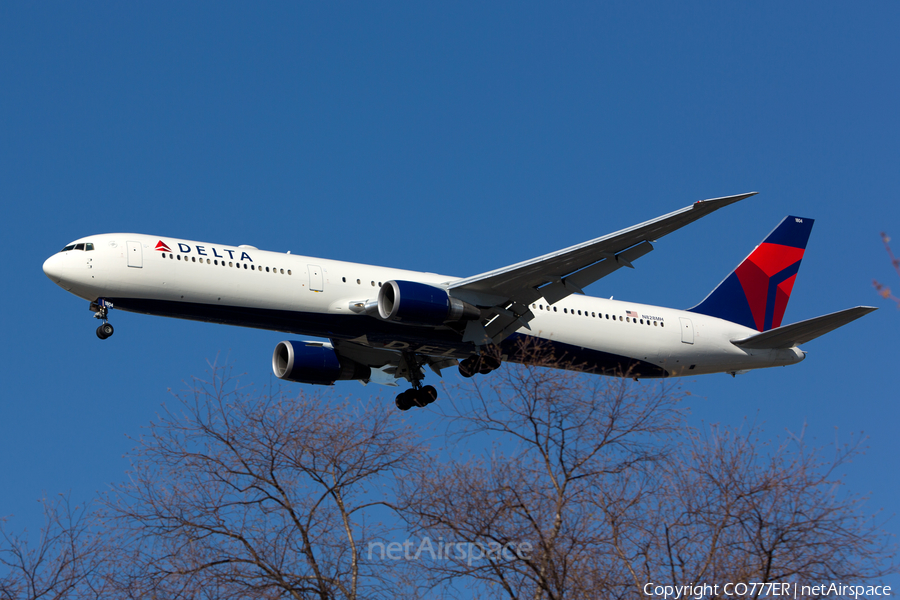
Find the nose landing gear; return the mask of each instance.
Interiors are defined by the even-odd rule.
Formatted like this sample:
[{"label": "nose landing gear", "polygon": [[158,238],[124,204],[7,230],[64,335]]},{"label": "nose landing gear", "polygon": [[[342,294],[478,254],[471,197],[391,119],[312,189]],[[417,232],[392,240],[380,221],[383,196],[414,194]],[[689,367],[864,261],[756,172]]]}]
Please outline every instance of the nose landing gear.
[{"label": "nose landing gear", "polygon": [[106,339],[114,333],[114,329],[112,325],[108,323],[104,323],[97,327],[96,333],[99,339]]},{"label": "nose landing gear", "polygon": [[103,321],[101,325],[99,325],[96,331],[96,334],[100,340],[106,339],[113,335],[114,329],[107,319],[109,309],[113,308],[113,304],[101,298],[95,302],[91,302],[89,309],[95,313],[94,318],[100,319]]}]

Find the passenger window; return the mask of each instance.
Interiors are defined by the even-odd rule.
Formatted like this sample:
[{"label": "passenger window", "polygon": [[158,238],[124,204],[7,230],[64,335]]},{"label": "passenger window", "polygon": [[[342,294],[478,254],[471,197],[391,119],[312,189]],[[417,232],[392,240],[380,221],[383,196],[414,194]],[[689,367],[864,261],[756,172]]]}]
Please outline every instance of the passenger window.
[{"label": "passenger window", "polygon": [[658,322],[657,321],[653,321],[653,326],[657,326],[658,324]]},{"label": "passenger window", "polygon": [[266,267],[266,272],[269,272],[270,270],[270,268],[268,267]]},{"label": "passenger window", "polygon": [[553,309],[554,312],[557,312],[557,307],[554,306]]},{"label": "passenger window", "polygon": [[181,258],[181,255],[178,255],[177,258],[177,260],[181,260],[182,256]]},{"label": "passenger window", "polygon": [[248,265],[249,264],[245,263],[244,262],[243,267],[246,271],[248,269]]},{"label": "passenger window", "polygon": [[192,262],[196,262],[196,258],[195,257],[191,257]]},{"label": "passenger window", "polygon": [[346,277],[342,277],[342,282],[346,283]]},{"label": "passenger window", "polygon": [[288,270],[287,274],[290,276],[292,274],[291,271],[292,270]]},{"label": "passenger window", "polygon": [[564,308],[564,313],[566,313],[567,315],[568,311],[567,308]]},{"label": "passenger window", "polygon": [[233,267],[233,263],[231,262],[229,262],[228,265],[229,267]]},{"label": "passenger window", "polygon": [[280,274],[284,274],[284,269],[282,269],[284,268],[280,269]]},{"label": "passenger window", "polygon": [[357,279],[357,283],[358,285],[361,284],[361,280],[359,279]]},{"label": "passenger window", "polygon": [[664,327],[664,322],[660,322],[660,327]]}]

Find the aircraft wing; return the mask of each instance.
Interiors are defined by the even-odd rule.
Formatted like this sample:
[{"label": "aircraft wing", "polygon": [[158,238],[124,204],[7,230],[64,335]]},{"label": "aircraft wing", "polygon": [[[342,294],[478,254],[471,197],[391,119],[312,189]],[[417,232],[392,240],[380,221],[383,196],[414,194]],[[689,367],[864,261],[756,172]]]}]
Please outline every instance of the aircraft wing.
[{"label": "aircraft wing", "polygon": [[743,348],[756,349],[772,349],[789,348],[812,340],[853,321],[877,309],[875,307],[859,306],[784,326],[731,342],[736,345]]},{"label": "aircraft wing", "polygon": [[653,249],[651,242],[683,227],[723,207],[757,194],[752,192],[733,196],[698,201],[687,207],[625,229],[567,248],[509,266],[451,282],[448,287],[450,295],[486,310],[488,323],[473,321],[469,323],[463,339],[478,344],[500,341],[534,318],[528,306],[542,297],[551,305],[574,293],[583,293],[583,288],[622,267],[634,268],[631,263]]}]

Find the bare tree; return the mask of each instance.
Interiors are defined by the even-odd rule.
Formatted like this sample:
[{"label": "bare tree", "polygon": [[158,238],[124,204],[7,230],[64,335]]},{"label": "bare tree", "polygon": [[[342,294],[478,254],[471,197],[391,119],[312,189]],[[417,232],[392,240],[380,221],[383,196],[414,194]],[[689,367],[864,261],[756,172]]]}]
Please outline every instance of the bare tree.
[{"label": "bare tree", "polygon": [[[891,260],[891,265],[900,277],[900,259],[895,256],[890,246],[890,238],[886,233],[882,232],[881,237],[887,253]],[[900,307],[900,298],[893,294],[890,288],[876,280],[873,280],[873,285],[881,296],[894,302]]]},{"label": "bare tree", "polygon": [[[426,464],[416,478],[402,482],[406,518],[419,534],[449,543],[451,549],[437,557],[432,551],[421,562],[423,577],[432,587],[465,579],[487,590],[502,590],[510,598],[598,597],[595,584],[582,576],[599,564],[612,565],[609,534],[592,503],[598,490],[622,489],[615,503],[621,507],[631,500],[624,495],[632,490],[621,481],[653,470],[668,452],[668,437],[679,422],[678,396],[666,386],[636,387],[627,379],[590,377],[539,366],[510,367],[500,371],[484,384],[475,383],[453,395],[456,436],[473,443],[489,434],[494,444],[482,454],[468,460]],[[545,364],[553,358],[533,356],[529,363]]]},{"label": "bare tree", "polygon": [[[449,438],[444,448],[426,450],[421,431],[409,428],[389,405],[243,389],[218,366],[207,381],[197,381],[154,421],[133,452],[130,478],[107,495],[99,517],[63,500],[45,504],[47,524],[37,542],[3,532],[0,542],[0,600],[16,598],[208,598],[341,598],[458,595],[541,599],[646,597],[646,587],[735,583],[861,582],[896,571],[891,543],[878,517],[865,514],[865,500],[844,490],[839,474],[858,449],[856,442],[827,451],[806,445],[801,434],[768,444],[759,426],[690,428],[679,405],[681,393],[664,382],[652,385],[540,367],[553,358],[534,355],[531,366],[510,366],[456,388],[441,404]],[[701,591],[700,598],[723,597],[722,588]]]},{"label": "bare tree", "polygon": [[[808,447],[801,436],[789,436],[777,443],[765,442],[762,429],[753,425],[742,428],[711,426],[703,430],[687,428],[676,450],[648,477],[636,482],[632,496],[641,499],[624,510],[599,489],[592,504],[604,515],[606,525],[612,532],[617,556],[631,574],[634,591],[648,584],[673,586],[694,583],[816,583],[824,581],[868,581],[896,570],[891,561],[895,549],[878,516],[865,513],[864,498],[845,491],[837,472],[860,451],[858,442],[829,449]],[[706,597],[724,596],[722,588]],[[763,595],[764,588],[756,587],[754,596]],[[819,597],[803,594],[801,587],[796,597]]]},{"label": "bare tree", "polygon": [[420,569],[424,590],[472,586],[482,592],[514,598],[643,598],[646,585],[681,585],[694,583],[859,581],[875,578],[896,570],[891,560],[893,550],[879,520],[864,514],[864,499],[845,492],[836,474],[857,451],[856,445],[836,449],[832,459],[794,437],[771,448],[763,440],[761,429],[690,428],[678,406],[679,392],[665,385],[644,385],[621,379],[592,378],[560,370],[512,366],[454,396],[455,434],[471,442],[489,432],[492,444],[468,458],[424,465],[418,474],[401,482],[404,516],[427,546],[413,563]]},{"label": "bare tree", "polygon": [[53,500],[42,499],[44,524],[36,538],[31,538],[27,531],[17,534],[9,533],[0,520],[0,599],[7,600],[83,598],[101,598],[106,591],[101,568],[105,554],[105,544],[98,533],[94,516],[85,506],[73,505],[66,495]]},{"label": "bare tree", "polygon": [[301,392],[290,397],[279,391],[259,395],[241,389],[217,367],[208,381],[195,381],[189,393],[177,396],[175,408],[167,409],[151,426],[136,450],[130,482],[117,487],[109,499],[110,524],[120,533],[122,552],[130,566],[117,579],[122,594],[136,597],[289,598],[354,599],[375,593],[383,578],[366,551],[365,544],[388,531],[380,519],[385,497],[381,478],[403,470],[422,453],[415,436],[383,405],[327,400]]}]

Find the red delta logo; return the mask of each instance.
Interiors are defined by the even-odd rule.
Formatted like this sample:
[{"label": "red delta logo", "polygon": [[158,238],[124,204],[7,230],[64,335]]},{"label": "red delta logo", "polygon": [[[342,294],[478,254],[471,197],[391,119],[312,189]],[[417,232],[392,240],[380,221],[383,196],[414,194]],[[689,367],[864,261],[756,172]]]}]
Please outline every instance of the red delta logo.
[{"label": "red delta logo", "polygon": [[780,327],[805,248],[800,248],[765,242],[758,246],[754,251],[735,271],[746,296],[757,330],[762,331]]},{"label": "red delta logo", "polygon": [[171,250],[161,239],[157,244],[154,250],[166,252],[171,252]]}]

